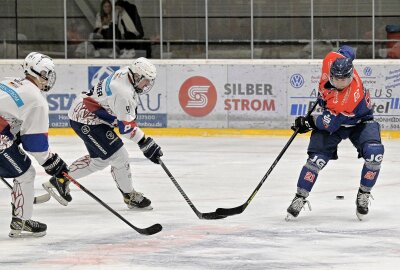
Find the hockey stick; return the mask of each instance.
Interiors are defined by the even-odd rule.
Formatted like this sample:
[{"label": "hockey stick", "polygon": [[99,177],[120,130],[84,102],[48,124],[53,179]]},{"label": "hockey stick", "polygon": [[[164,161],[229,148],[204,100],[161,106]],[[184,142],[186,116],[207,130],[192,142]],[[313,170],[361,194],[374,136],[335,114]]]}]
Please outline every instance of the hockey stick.
[{"label": "hockey stick", "polygon": [[[47,194],[39,195],[41,196],[34,197],[34,202],[32,203],[36,204],[39,204],[49,201],[51,197],[50,198],[50,194],[46,193]],[[0,177],[1,181],[5,183],[10,190],[13,190],[13,187],[2,177]]]},{"label": "hockey stick", "polygon": [[189,205],[195,213],[199,219],[221,219],[226,217],[227,216],[217,214],[216,212],[201,213],[193,204],[186,194],[180,186],[161,159],[159,157],[159,160],[160,164],[173,183],[185,200]]},{"label": "hockey stick", "polygon": [[63,173],[63,176],[73,183],[79,188],[99,203],[124,222],[129,226],[139,233],[145,235],[152,235],[157,233],[161,231],[163,229],[162,228],[161,224],[155,224],[149,227],[145,228],[139,228],[135,226],[128,221],[118,213],[105,203],[101,200],[95,195],[83,186],[73,178],[69,175],[67,173]]},{"label": "hockey stick", "polygon": [[[292,135],[289,140],[279,154],[269,169],[248,199],[245,203],[237,207],[231,208],[220,208],[216,209],[216,213],[220,215],[228,216],[240,214],[245,210],[257,193],[267,178],[275,167],[292,142],[299,132],[298,133],[298,129],[296,129],[296,130]],[[311,114],[315,109],[317,105],[316,101],[306,115],[306,117],[310,116]]]}]

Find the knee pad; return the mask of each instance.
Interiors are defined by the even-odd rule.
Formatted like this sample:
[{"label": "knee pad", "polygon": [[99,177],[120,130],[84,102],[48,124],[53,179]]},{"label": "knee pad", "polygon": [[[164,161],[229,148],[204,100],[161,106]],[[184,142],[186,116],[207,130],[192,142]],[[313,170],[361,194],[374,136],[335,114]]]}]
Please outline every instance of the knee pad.
[{"label": "knee pad", "polygon": [[[362,153],[362,155],[365,160],[365,163],[367,166],[371,166],[370,170],[371,169],[379,169],[381,163],[383,159],[384,151],[384,146],[381,144],[372,144],[368,143],[363,146]],[[376,167],[374,166],[379,166],[379,168],[373,168],[371,167]]]},{"label": "knee pad", "polygon": [[109,158],[111,166],[112,166],[118,169],[127,166],[129,166],[129,156],[128,152],[125,147],[121,147],[120,149]]},{"label": "knee pad", "polygon": [[318,174],[320,170],[321,170],[325,167],[329,160],[329,157],[325,155],[321,154],[310,154],[310,155],[306,162],[305,167],[317,174]]}]

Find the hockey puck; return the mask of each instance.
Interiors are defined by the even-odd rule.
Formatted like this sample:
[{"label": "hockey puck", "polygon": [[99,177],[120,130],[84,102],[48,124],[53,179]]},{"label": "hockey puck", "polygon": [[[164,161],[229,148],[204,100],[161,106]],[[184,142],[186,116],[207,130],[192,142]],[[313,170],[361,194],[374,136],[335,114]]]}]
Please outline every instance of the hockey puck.
[{"label": "hockey puck", "polygon": [[335,199],[339,200],[343,200],[344,198],[344,196],[339,195],[335,197],[337,198]]}]

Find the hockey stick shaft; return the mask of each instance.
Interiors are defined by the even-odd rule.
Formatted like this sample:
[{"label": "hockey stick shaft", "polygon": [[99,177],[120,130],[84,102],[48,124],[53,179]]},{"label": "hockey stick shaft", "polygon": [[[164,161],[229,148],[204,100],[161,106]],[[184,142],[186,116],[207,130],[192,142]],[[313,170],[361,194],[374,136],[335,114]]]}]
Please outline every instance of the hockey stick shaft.
[{"label": "hockey stick shaft", "polygon": [[159,157],[159,162],[161,166],[173,183],[185,200],[191,208],[194,211],[198,218],[203,219],[221,219],[226,217],[227,216],[222,216],[217,214],[216,212],[202,213],[199,211],[197,209],[189,198],[183,190],[177,181],[174,177],[160,158]]},{"label": "hockey stick shaft", "polygon": [[[45,194],[34,197],[34,204],[40,204],[46,202],[50,200],[50,195],[47,193]],[[12,190],[13,190],[13,187],[2,177],[0,177],[1,181],[6,184],[9,189]]]},{"label": "hockey stick shaft", "polygon": [[162,230],[162,226],[159,224],[155,224],[147,228],[142,229],[137,227],[132,224],[122,216],[91,192],[83,186],[67,173],[64,173],[63,176],[73,183],[79,188],[95,200],[125,223],[136,231],[141,234],[147,235],[151,235],[159,232]]},{"label": "hockey stick shaft", "polygon": [[[227,216],[239,214],[243,212],[247,207],[253,199],[261,187],[268,177],[279,161],[293,141],[299,132],[299,131],[297,128],[276,158],[264,176],[250,196],[245,203],[237,207],[231,208],[217,208],[216,213],[220,215],[225,215]],[[307,113],[305,117],[307,117],[311,115],[311,114],[315,109],[317,105],[317,102],[315,102]]]}]

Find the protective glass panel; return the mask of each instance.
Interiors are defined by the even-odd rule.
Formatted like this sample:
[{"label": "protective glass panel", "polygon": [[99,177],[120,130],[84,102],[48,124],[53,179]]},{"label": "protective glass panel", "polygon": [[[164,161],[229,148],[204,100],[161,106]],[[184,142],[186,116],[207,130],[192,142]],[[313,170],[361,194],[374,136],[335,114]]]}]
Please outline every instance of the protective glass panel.
[{"label": "protective glass panel", "polygon": [[247,0],[213,0],[208,2],[208,39],[209,45],[208,58],[214,58],[234,59],[239,58],[251,58],[251,2]]},{"label": "protective glass panel", "polygon": [[188,0],[184,1],[176,0],[163,1],[163,58],[205,58],[205,7],[205,0]]},{"label": "protective glass panel", "polygon": [[294,59],[311,58],[311,48],[310,44],[311,38],[311,0],[294,1],[288,0],[272,0],[268,1],[258,0],[254,0],[254,58],[265,58],[269,59],[290,58]]},{"label": "protective glass panel", "polygon": [[380,58],[399,59],[400,57],[400,1],[396,0],[383,0],[379,1],[375,1],[375,58]]},{"label": "protective glass panel", "polygon": [[354,47],[356,51],[357,58],[372,58],[372,0],[342,0],[334,1],[322,0],[320,1],[314,1],[314,58],[323,58],[329,51],[338,49],[342,45],[348,45]]},{"label": "protective glass panel", "polygon": [[3,0],[0,11],[0,23],[1,27],[0,36],[0,58],[6,59],[9,58],[16,58],[16,47],[17,33],[16,28],[17,26],[15,2],[14,0]]}]

